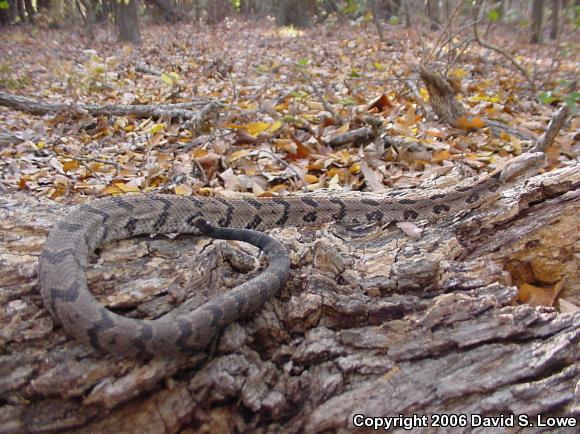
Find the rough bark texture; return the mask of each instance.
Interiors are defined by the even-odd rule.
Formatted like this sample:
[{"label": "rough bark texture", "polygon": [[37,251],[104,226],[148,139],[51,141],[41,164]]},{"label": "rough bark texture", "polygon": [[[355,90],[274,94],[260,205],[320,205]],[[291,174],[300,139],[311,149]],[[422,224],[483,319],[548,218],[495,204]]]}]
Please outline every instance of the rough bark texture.
[{"label": "rough bark texture", "polygon": [[431,24],[431,30],[438,30],[441,26],[440,9],[439,4],[439,0],[427,0],[427,11]]},{"label": "rough bark texture", "polygon": [[550,20],[550,38],[554,40],[557,39],[559,32],[559,16],[560,4],[560,0],[552,0],[552,4]]},{"label": "rough bark texture", "polygon": [[534,146],[533,151],[545,152],[548,147],[552,144],[565,122],[570,113],[570,109],[567,105],[563,105],[554,114],[547,127],[545,132],[540,137]]},{"label": "rough bark texture", "polygon": [[457,120],[466,115],[466,110],[456,98],[456,92],[448,81],[442,77],[438,72],[427,70],[426,67],[420,67],[420,77],[426,85],[429,93],[431,106],[440,120],[449,124],[455,126]]},{"label": "rough bark texture", "polygon": [[291,25],[304,28],[312,25],[312,18],[315,13],[316,6],[314,1],[310,0],[282,0],[284,1],[277,0],[273,5],[277,23],[280,25],[285,26]]},{"label": "rough bark texture", "polygon": [[[514,304],[516,294],[503,267],[515,260],[529,263],[533,272],[551,266],[564,288],[561,297],[576,305],[580,305],[580,164],[538,176],[512,190],[492,206],[425,229],[420,239],[409,239],[393,225],[353,236],[338,227],[276,229],[270,233],[285,243],[292,259],[292,275],[284,292],[255,317],[230,325],[211,349],[212,357],[195,353],[188,361],[156,360],[145,363],[104,356],[68,337],[49,317],[38,292],[36,277],[37,260],[49,228],[67,212],[66,207],[22,193],[5,193],[0,199],[0,433],[80,432],[93,433],[258,432],[286,433],[351,432],[353,415],[384,416],[437,413],[559,415],[580,415],[578,395],[580,312],[561,313],[552,308]],[[192,237],[131,239],[105,246],[94,259],[87,276],[93,292],[110,308],[131,316],[156,317],[183,303],[185,310],[257,273],[254,249],[243,245]],[[526,432],[542,432],[536,427]]]},{"label": "rough bark texture", "polygon": [[130,42],[136,44],[140,44],[141,40],[138,18],[138,0],[129,0],[125,1],[117,1],[115,7],[116,13],[115,15],[119,33],[119,40],[122,42]]},{"label": "rough bark texture", "polygon": [[530,42],[534,44],[541,43],[543,38],[542,37],[543,12],[544,10],[544,0],[533,0],[532,4],[531,21],[531,37]]}]

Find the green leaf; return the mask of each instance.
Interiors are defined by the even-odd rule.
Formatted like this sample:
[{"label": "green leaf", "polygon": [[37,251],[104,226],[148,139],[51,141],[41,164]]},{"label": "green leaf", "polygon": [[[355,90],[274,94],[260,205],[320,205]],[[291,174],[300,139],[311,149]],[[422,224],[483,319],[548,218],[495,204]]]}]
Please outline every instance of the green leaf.
[{"label": "green leaf", "polygon": [[306,66],[310,64],[310,60],[306,58],[300,58],[297,63],[302,66]]},{"label": "green leaf", "polygon": [[363,76],[356,70],[356,69],[352,69],[349,75],[350,78],[359,78]]},{"label": "green leaf", "polygon": [[489,22],[495,23],[499,20],[500,16],[500,13],[498,9],[491,9],[488,14],[488,19],[491,21]]},{"label": "green leaf", "polygon": [[157,123],[159,124],[155,124],[151,127],[150,132],[152,134],[156,134],[165,131],[165,124],[161,124]]},{"label": "green leaf", "polygon": [[348,96],[344,98],[339,102],[344,106],[349,106],[356,105],[356,102],[354,98],[350,96]]},{"label": "green leaf", "polygon": [[388,21],[390,25],[398,25],[400,22],[400,18],[398,16],[394,15],[392,15],[389,19]]},{"label": "green leaf", "polygon": [[8,0],[0,0],[0,10],[5,10],[9,9],[9,5]]},{"label": "green leaf", "polygon": [[309,94],[301,90],[297,90],[299,91],[295,91],[291,92],[291,95],[295,98],[299,100],[303,100],[308,98],[309,96]]},{"label": "green leaf", "polygon": [[171,75],[164,73],[159,78],[165,83],[172,86],[173,85],[175,80],[174,79]]},{"label": "green leaf", "polygon": [[537,98],[541,103],[546,104],[550,104],[557,101],[559,101],[562,99],[558,96],[554,95],[552,91],[547,91],[549,92],[543,92],[539,93]]},{"label": "green leaf", "polygon": [[353,14],[358,11],[358,5],[353,1],[349,2],[347,2],[347,6],[344,7],[342,11],[343,14],[348,15]]}]

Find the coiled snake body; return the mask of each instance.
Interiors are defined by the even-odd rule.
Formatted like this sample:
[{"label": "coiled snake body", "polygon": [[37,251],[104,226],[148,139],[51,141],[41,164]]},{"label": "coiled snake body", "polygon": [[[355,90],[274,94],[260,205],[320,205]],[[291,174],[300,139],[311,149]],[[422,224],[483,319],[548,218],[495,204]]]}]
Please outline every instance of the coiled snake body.
[{"label": "coiled snake body", "polygon": [[[289,262],[283,247],[275,240],[259,231],[281,226],[299,226],[332,222],[348,225],[363,225],[377,222],[435,220],[450,214],[479,206],[543,164],[544,156],[540,153],[530,153],[514,158],[501,170],[480,179],[472,185],[459,187],[428,196],[424,192],[400,197],[398,190],[382,196],[362,194],[354,197],[328,196],[309,194],[286,198],[240,199],[203,198],[148,194],[104,198],[78,207],[54,227],[49,235],[39,260],[39,283],[43,299],[50,312],[73,336],[97,348],[128,357],[187,354],[203,349],[223,327],[245,315],[255,312],[285,284],[289,271]],[[163,233],[201,233],[215,238],[234,239],[250,242],[264,250],[269,261],[269,267],[257,277],[213,299],[186,315],[178,316],[167,315],[157,320],[137,320],[117,315],[99,304],[89,292],[85,275],[89,254],[103,243],[143,234],[158,234]]]}]

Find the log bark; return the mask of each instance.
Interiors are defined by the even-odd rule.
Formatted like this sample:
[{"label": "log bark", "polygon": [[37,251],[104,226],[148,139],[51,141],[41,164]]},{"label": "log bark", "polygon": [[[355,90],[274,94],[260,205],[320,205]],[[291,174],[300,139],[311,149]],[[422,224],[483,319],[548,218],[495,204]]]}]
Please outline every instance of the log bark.
[{"label": "log bark", "polygon": [[[270,233],[286,244],[292,260],[292,275],[282,295],[267,304],[259,314],[229,326],[208,353],[193,354],[186,362],[163,360],[139,362],[102,355],[70,338],[49,316],[38,293],[36,270],[38,256],[48,231],[68,208],[24,193],[4,193],[0,197],[0,433],[80,432],[84,433],[269,432],[286,433],[351,432],[354,415],[381,416],[449,414],[528,415],[534,423],[537,415],[578,416],[580,312],[567,307],[568,312],[514,303],[517,292],[506,269],[514,260],[530,264],[533,274],[550,267],[564,288],[561,294],[567,306],[580,305],[580,163],[537,176],[509,191],[496,204],[426,228],[419,239],[409,239],[394,225],[353,235],[336,226],[275,229]],[[189,309],[261,271],[254,247],[193,237],[145,237],[112,243],[99,250],[87,272],[90,288],[108,308],[135,317],[155,317],[175,309]],[[542,432],[536,425],[525,432]]]},{"label": "log bark", "polygon": [[457,119],[466,115],[466,111],[462,104],[456,98],[456,92],[453,88],[450,83],[445,80],[439,73],[429,70],[425,67],[420,67],[420,76],[426,85],[430,98],[431,105],[441,121],[449,124],[455,126]]}]

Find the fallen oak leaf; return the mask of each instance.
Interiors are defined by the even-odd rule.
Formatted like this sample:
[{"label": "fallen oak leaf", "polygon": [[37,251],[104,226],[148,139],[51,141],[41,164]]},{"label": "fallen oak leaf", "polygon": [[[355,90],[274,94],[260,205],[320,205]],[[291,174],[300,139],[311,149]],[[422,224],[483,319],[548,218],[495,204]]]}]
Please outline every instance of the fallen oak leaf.
[{"label": "fallen oak leaf", "polygon": [[472,130],[479,129],[483,128],[487,126],[486,120],[478,116],[463,115],[456,118],[451,124],[453,127],[465,130]]},{"label": "fallen oak leaf", "polygon": [[367,111],[371,111],[372,109],[376,109],[379,113],[384,111],[386,108],[390,108],[394,107],[388,96],[383,93],[379,96],[370,102],[367,106]]},{"label": "fallen oak leaf", "polygon": [[518,299],[520,302],[537,306],[552,306],[555,300],[563,287],[563,280],[557,283],[548,287],[540,287],[528,283],[524,283],[519,286]]}]

